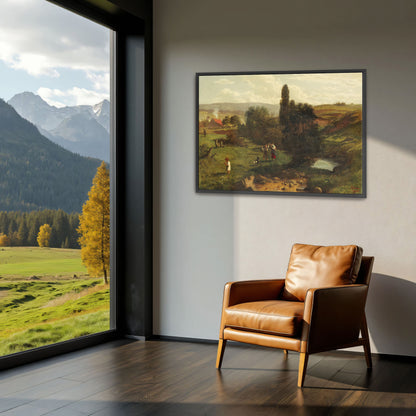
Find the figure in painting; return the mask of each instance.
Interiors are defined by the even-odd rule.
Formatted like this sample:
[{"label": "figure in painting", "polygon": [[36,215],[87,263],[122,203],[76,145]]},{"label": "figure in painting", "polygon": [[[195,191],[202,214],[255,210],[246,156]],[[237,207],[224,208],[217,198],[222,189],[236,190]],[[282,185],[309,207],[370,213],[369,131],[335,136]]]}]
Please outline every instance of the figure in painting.
[{"label": "figure in painting", "polygon": [[271,144],[270,146],[271,150],[271,156],[272,160],[276,160],[276,152],[277,148],[276,148],[275,144]]},{"label": "figure in painting", "polygon": [[229,174],[231,173],[231,162],[227,156],[225,159],[226,173]]}]

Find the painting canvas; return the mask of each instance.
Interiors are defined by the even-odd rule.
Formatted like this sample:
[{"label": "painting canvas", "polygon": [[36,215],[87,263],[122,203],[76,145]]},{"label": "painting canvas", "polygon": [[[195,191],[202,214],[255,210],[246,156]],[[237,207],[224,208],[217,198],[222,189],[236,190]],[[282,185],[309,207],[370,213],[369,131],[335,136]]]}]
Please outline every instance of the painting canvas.
[{"label": "painting canvas", "polygon": [[224,192],[290,195],[345,196],[365,197],[365,69],[342,71],[277,72],[257,73],[198,73],[196,77],[197,85],[197,170],[197,192]]}]

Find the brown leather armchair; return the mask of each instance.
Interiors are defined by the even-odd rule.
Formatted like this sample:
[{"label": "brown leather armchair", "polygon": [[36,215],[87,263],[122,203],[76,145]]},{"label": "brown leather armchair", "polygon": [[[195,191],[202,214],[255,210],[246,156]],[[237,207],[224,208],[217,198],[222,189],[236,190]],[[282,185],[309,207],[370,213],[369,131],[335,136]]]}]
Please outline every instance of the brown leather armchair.
[{"label": "brown leather armchair", "polygon": [[374,257],[363,257],[361,248],[355,245],[345,246],[318,246],[295,244],[292,249],[286,279],[241,281],[227,283],[225,286],[216,367],[221,368],[226,342],[230,340],[270,347],[299,352],[300,356],[298,376],[298,387],[303,387],[309,354],[362,345],[364,349],[368,369],[372,367],[371,355],[368,332],[364,310]]}]

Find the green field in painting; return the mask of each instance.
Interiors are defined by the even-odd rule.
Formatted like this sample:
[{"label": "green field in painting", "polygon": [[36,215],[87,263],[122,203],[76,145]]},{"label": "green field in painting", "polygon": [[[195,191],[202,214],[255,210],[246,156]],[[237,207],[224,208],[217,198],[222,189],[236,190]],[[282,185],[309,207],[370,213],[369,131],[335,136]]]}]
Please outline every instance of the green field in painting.
[{"label": "green field in painting", "polygon": [[[219,139],[225,140],[227,134],[233,129],[236,135],[239,131],[235,128],[213,129],[205,129],[205,134],[199,134],[199,190],[229,191],[299,192],[334,194],[362,194],[362,132],[361,105],[322,105],[315,108],[320,131],[321,147],[319,158],[306,160],[301,164],[293,165],[291,155],[278,147],[275,160],[271,160],[270,155],[265,159],[261,146],[246,138],[241,138],[240,143],[232,145],[228,143],[221,147],[216,145]],[[313,166],[317,160],[329,161],[335,166],[332,170]],[[225,163],[225,157],[231,160],[231,173],[227,175]]]},{"label": "green field in painting", "polygon": [[[200,189],[230,190],[241,182],[247,177],[255,174],[258,167],[257,158],[260,158],[262,166],[271,166],[273,165],[282,166],[291,160],[285,153],[279,152],[275,161],[262,161],[263,154],[261,150],[261,146],[254,144],[248,139],[245,138],[241,146],[227,146],[216,148],[212,151],[211,156],[200,160]],[[212,133],[208,133],[206,136],[200,135],[200,145],[205,145],[210,148],[216,139],[224,138],[224,134]],[[232,166],[230,175],[226,173],[225,158],[230,158]]]}]

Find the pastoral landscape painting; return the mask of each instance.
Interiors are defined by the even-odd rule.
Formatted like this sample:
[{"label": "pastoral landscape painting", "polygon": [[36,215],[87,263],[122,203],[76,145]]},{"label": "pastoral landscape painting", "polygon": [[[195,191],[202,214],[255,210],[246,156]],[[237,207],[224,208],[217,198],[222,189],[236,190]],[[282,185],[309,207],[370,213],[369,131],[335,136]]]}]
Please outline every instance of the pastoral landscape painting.
[{"label": "pastoral landscape painting", "polygon": [[245,73],[198,73],[197,79],[197,192],[226,192],[295,195],[313,195],[365,197],[365,70],[348,71]]}]

